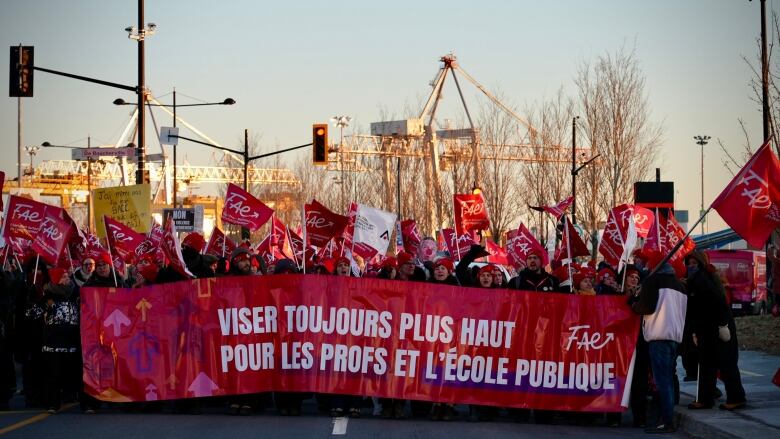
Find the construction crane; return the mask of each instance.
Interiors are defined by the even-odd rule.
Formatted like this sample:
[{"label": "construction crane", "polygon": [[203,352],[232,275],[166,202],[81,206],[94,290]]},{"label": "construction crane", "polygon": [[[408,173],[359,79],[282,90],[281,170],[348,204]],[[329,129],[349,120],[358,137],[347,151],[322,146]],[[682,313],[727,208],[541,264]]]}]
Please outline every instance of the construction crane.
[{"label": "construction crane", "polygon": [[[449,201],[443,199],[441,178],[442,172],[453,171],[457,166],[466,165],[467,178],[473,183],[473,187],[482,187],[482,161],[493,160],[532,163],[554,163],[571,166],[571,148],[542,141],[542,134],[532,125],[479,83],[460,66],[455,55],[451,53],[440,58],[441,66],[431,84],[432,90],[418,116],[412,119],[371,123],[371,135],[348,135],[344,147],[337,148],[335,160],[330,162],[329,169],[333,171],[362,172],[381,171],[385,190],[384,196],[386,205],[392,205],[391,200],[401,196],[393,194],[392,159],[397,159],[400,170],[400,159],[421,159],[424,165],[425,199],[427,214],[425,228],[429,231],[434,231],[441,225],[448,213],[443,212]],[[494,144],[481,138],[479,127],[475,126],[461,87],[459,73],[495,105],[517,122],[516,144]],[[452,76],[468,123],[468,128],[453,128],[446,124],[442,127],[436,122],[445,83],[448,76]],[[589,157],[591,149],[587,147],[576,148],[577,157]],[[372,162],[372,158],[379,160],[379,166]]]}]

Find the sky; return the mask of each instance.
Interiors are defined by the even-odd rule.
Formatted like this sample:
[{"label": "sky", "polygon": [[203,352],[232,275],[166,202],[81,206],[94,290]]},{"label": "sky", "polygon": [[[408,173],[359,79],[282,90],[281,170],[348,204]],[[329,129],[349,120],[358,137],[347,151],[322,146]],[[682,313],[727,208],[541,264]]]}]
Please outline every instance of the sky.
[{"label": "sky", "polygon": [[[352,128],[367,131],[370,122],[383,120],[383,114],[400,115],[428,95],[442,55],[454,52],[462,68],[489,89],[501,91],[511,105],[523,108],[553,97],[559,87],[575,96],[574,78],[581,64],[624,47],[633,48],[645,77],[651,119],[665,127],[658,163],[663,181],[675,181],[677,210],[688,209],[694,218],[700,206],[700,150],[692,136],[708,135],[738,154],[746,142],[738,120],[743,121],[754,144],[762,135],[760,107],[751,100],[751,70],[742,57],[757,61],[760,20],[759,1],[707,0],[634,2],[621,0],[585,1],[400,1],[378,3],[363,0],[278,2],[225,0],[146,0],[145,21],[157,24],[157,32],[146,40],[146,83],[155,96],[168,103],[175,86],[179,104],[236,99],[236,106],[179,108],[178,115],[227,147],[240,145],[244,128],[261,137],[261,153],[311,142],[311,123],[326,122],[334,115],[352,115]],[[21,44],[35,46],[35,65],[134,86],[137,82],[137,45],[123,29],[138,22],[136,0],[13,0],[0,1],[0,39],[6,47]],[[33,98],[22,98],[23,145],[38,145],[45,141],[59,145],[85,146],[90,135],[93,146],[115,142],[128,121],[131,108],[111,105],[114,99],[136,100],[132,93],[36,71]],[[15,178],[17,158],[17,99],[0,98],[0,170]],[[723,153],[713,141],[705,147],[705,204],[709,204],[732,178],[722,164]],[[179,146],[180,159],[194,165],[207,165],[212,150],[193,144]],[[70,158],[66,149],[41,150],[35,160]],[[480,104],[475,87],[463,86],[471,106]],[[712,218],[708,231],[725,228],[721,219]],[[149,153],[159,152],[159,145],[147,134]],[[170,117],[157,112],[158,125],[170,125]],[[1,68],[0,82],[8,84],[8,68]],[[768,11],[780,4],[767,0]],[[292,164],[294,153],[284,156]]]}]

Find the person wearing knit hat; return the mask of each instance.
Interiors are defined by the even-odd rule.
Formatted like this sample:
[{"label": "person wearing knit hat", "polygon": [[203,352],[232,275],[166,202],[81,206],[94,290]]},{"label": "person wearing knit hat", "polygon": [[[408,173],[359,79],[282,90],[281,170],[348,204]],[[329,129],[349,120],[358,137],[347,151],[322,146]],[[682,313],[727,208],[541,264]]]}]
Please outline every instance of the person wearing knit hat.
[{"label": "person wearing knit hat", "polygon": [[492,264],[486,264],[478,269],[477,274],[477,282],[476,286],[483,288],[493,288],[493,272],[495,268]]},{"label": "person wearing knit hat", "polygon": [[83,286],[112,287],[122,288],[128,286],[125,279],[118,273],[114,269],[112,259],[110,255],[107,251],[103,251],[95,258],[96,264],[95,270],[87,281]]},{"label": "person wearing knit hat", "polygon": [[200,233],[194,232],[189,234],[182,240],[181,244],[182,250],[186,247],[192,248],[194,250],[199,253],[202,251],[206,244],[204,237]]},{"label": "person wearing knit hat", "polygon": [[64,277],[69,281],[66,270],[62,268],[56,267],[48,269],[49,273],[50,282],[55,285],[60,284],[63,277]]},{"label": "person wearing knit hat", "polygon": [[397,258],[398,266],[397,279],[407,281],[423,281],[428,280],[424,270],[416,265],[414,255],[404,251],[400,251],[396,257]]},{"label": "person wearing knit hat", "polygon": [[574,286],[575,288],[575,293],[579,295],[596,295],[593,281],[595,277],[595,271],[589,267],[586,267],[581,269],[573,275]]},{"label": "person wearing knit hat", "polygon": [[396,257],[389,256],[381,262],[379,271],[376,278],[383,279],[388,279],[392,280],[396,279],[397,275],[398,265]]},{"label": "person wearing knit hat", "polygon": [[506,288],[507,281],[502,270],[499,265],[493,265],[493,288]]},{"label": "person wearing knit hat", "polygon": [[335,275],[342,276],[351,276],[351,264],[350,260],[346,257],[342,257],[337,258],[334,273]]},{"label": "person wearing knit hat", "polygon": [[434,266],[433,275],[430,280],[433,283],[453,285],[459,285],[457,278],[453,275],[454,269],[454,262],[449,258],[440,258],[435,260],[433,264]]},{"label": "person wearing knit hat", "polygon": [[238,247],[231,252],[230,261],[230,274],[235,275],[251,275],[251,254],[250,250],[244,247]]},{"label": "person wearing knit hat", "polygon": [[509,281],[509,289],[545,292],[564,292],[560,287],[560,283],[556,277],[546,272],[542,265],[543,257],[543,250],[535,248],[530,250],[526,258],[526,267],[516,277]]},{"label": "person wearing knit hat", "polygon": [[75,270],[73,274],[73,278],[75,283],[80,287],[87,281],[95,269],[96,263],[94,259],[89,257],[85,257],[81,262],[80,267]]}]

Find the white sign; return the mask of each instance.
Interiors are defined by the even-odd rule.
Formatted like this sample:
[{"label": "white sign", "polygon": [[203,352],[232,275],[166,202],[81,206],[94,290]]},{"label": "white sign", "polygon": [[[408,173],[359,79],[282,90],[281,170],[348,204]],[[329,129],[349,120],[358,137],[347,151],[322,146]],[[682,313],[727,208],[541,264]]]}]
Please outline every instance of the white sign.
[{"label": "white sign", "polygon": [[118,148],[84,148],[72,149],[72,160],[83,160],[96,159],[102,157],[133,157],[136,153],[136,149],[133,147],[122,147]]},{"label": "white sign", "polygon": [[176,145],[178,142],[179,127],[161,127],[160,134],[160,143],[164,145]]}]

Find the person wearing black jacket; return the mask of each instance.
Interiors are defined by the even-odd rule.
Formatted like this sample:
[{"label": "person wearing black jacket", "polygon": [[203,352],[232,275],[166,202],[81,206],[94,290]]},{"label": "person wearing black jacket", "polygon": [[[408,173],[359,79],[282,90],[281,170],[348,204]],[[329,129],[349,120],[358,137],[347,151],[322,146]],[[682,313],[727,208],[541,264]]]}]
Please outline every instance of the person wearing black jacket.
[{"label": "person wearing black jacket", "polygon": [[89,278],[84,284],[83,287],[111,287],[120,288],[131,287],[123,277],[114,270],[112,260],[108,252],[102,252],[96,259],[96,266],[95,270]]},{"label": "person wearing black jacket", "polygon": [[[478,280],[472,273],[470,266],[476,259],[489,255],[489,254],[482,245],[477,244],[473,244],[465,255],[462,256],[455,269],[456,277],[461,286],[468,286],[479,287],[480,285]],[[491,273],[491,287],[492,285],[492,271]]]},{"label": "person wearing black jacket", "polygon": [[526,268],[521,271],[515,278],[511,279],[508,285],[510,289],[544,292],[563,292],[560,288],[558,279],[554,276],[546,272],[542,266],[543,254],[541,249],[532,249],[527,256],[526,261]]},{"label": "person wearing black jacket", "polygon": [[720,409],[731,410],[745,408],[746,398],[738,366],[738,347],[735,323],[726,300],[725,290],[715,268],[709,262],[706,254],[696,251],[686,256],[685,260],[687,268],[687,288],[690,299],[688,310],[690,317],[691,330],[694,342],[697,346],[700,371],[698,377],[699,383],[698,400],[688,405],[689,409],[704,409],[713,407],[715,398],[713,392],[716,386],[717,372],[720,371],[720,377],[725,385],[727,400],[725,404],[721,404]]}]

